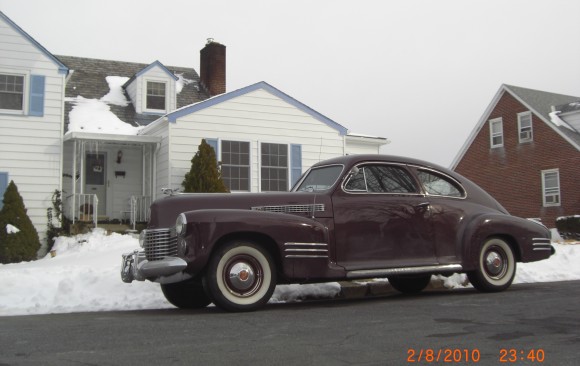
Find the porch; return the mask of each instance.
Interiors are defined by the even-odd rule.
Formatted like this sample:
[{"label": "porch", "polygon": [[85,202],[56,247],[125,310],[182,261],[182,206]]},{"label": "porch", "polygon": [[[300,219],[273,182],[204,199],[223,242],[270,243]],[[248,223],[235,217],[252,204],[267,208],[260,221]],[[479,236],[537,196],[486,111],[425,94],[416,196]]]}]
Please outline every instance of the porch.
[{"label": "porch", "polygon": [[73,223],[78,222],[90,223],[96,227],[99,223],[108,222],[129,224],[133,230],[139,222],[148,222],[149,207],[155,196],[154,188],[156,160],[155,155],[160,138],[149,136],[117,135],[73,132],[65,134],[64,141],[63,192],[65,214]]}]

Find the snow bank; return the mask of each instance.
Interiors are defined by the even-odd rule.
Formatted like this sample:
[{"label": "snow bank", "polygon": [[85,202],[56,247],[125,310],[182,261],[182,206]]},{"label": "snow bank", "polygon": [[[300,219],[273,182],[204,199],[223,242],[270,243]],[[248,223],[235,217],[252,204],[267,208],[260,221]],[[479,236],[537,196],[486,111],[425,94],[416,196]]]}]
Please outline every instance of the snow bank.
[{"label": "snow bank", "polygon": [[[142,282],[136,281],[130,284],[123,283],[120,278],[121,254],[138,249],[138,240],[130,235],[111,234],[108,237],[103,229],[96,229],[92,233],[73,237],[58,237],[53,248],[54,257],[49,254],[40,260],[15,264],[0,265],[0,316],[59,313],[172,308],[164,298],[158,284],[150,282]],[[556,255],[545,261],[523,264],[519,264],[515,283],[572,280],[580,280],[580,245],[570,245],[554,243]],[[308,298],[332,298],[340,293],[340,284],[335,283],[278,286],[270,301],[274,303],[299,301]],[[437,276],[449,289],[469,286],[465,275],[457,274],[448,278]]]}]

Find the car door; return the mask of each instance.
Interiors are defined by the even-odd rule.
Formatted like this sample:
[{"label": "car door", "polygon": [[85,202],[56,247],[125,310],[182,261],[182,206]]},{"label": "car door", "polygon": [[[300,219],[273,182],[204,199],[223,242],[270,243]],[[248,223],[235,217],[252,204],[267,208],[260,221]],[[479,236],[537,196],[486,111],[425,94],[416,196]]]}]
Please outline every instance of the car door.
[{"label": "car door", "polygon": [[461,237],[463,232],[466,219],[470,216],[469,208],[471,204],[465,200],[466,194],[464,189],[461,184],[451,177],[441,172],[435,170],[422,167],[416,167],[415,172],[425,192],[430,205],[431,219],[433,227],[433,237],[435,245],[435,251],[438,262],[443,265],[450,264],[454,264],[460,262],[459,253],[461,253]]},{"label": "car door", "polygon": [[437,264],[431,230],[429,205],[417,182],[404,164],[367,163],[357,166],[358,171],[333,193],[334,227],[337,263],[349,270],[390,268],[429,265]]}]

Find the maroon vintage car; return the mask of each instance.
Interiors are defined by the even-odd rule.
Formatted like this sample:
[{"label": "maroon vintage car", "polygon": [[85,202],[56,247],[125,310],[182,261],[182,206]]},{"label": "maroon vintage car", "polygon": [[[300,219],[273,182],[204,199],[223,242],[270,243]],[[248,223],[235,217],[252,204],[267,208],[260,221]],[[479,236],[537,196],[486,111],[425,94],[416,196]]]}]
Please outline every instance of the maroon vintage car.
[{"label": "maroon vintage car", "polygon": [[143,249],[123,255],[122,279],[126,282],[148,280],[160,283],[163,293],[169,302],[180,308],[204,307],[212,302],[224,309],[234,311],[254,310],[268,301],[276,284],[307,283],[386,277],[394,288],[404,293],[419,292],[427,286],[433,274],[466,273],[475,288],[487,292],[504,290],[513,282],[517,262],[530,262],[549,258],[554,251],[547,228],[537,222],[512,216],[494,199],[471,181],[447,169],[420,160],[378,155],[351,155],[317,163],[305,173],[290,192],[249,194],[175,194],[158,200],[151,205],[151,216],[148,228],[141,233],[140,242]]}]

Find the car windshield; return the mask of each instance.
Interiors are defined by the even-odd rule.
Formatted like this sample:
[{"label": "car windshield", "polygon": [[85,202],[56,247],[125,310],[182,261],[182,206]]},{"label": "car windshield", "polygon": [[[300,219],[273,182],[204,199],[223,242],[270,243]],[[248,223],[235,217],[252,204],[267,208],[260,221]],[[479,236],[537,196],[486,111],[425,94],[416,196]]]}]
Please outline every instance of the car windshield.
[{"label": "car windshield", "polygon": [[325,191],[332,187],[339,177],[343,169],[343,165],[332,165],[318,168],[314,168],[310,170],[295,189],[293,191],[310,192],[314,192]]}]

